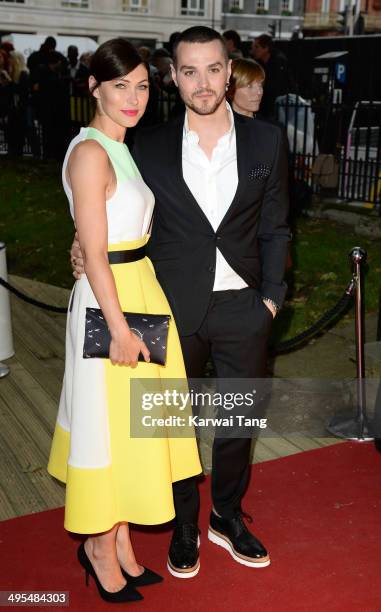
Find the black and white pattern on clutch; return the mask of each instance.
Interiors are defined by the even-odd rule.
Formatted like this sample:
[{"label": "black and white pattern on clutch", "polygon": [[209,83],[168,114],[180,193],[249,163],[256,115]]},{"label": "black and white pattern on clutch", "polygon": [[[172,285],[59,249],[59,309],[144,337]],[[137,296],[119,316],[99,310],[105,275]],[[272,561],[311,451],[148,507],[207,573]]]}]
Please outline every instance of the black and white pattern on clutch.
[{"label": "black and white pattern on clutch", "polygon": [[[165,365],[166,357],[168,332],[170,315],[162,315],[139,313],[123,313],[131,331],[135,333],[140,339],[144,341],[150,353],[150,361],[159,365]],[[83,352],[83,358],[108,358],[111,339],[109,330],[106,322],[100,309],[92,308],[86,308],[85,333]],[[142,354],[139,354],[139,361],[144,361]]]},{"label": "black and white pattern on clutch", "polygon": [[249,171],[249,176],[250,180],[262,180],[268,178],[271,172],[271,168],[269,165],[265,164],[259,164]]}]

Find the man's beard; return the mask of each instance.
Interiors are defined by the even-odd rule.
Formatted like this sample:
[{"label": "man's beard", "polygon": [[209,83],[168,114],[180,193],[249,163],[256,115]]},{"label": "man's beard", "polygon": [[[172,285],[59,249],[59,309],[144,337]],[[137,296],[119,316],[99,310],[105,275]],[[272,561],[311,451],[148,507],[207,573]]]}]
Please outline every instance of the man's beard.
[{"label": "man's beard", "polygon": [[[199,115],[209,115],[214,113],[223,101],[225,97],[225,92],[221,92],[219,98],[214,90],[200,90],[193,93],[191,97],[187,99],[183,98],[186,107],[192,110]],[[209,103],[208,100],[204,100],[201,107],[196,105],[193,100],[196,96],[202,93],[210,93],[216,96],[212,105],[213,106],[208,106]]]}]

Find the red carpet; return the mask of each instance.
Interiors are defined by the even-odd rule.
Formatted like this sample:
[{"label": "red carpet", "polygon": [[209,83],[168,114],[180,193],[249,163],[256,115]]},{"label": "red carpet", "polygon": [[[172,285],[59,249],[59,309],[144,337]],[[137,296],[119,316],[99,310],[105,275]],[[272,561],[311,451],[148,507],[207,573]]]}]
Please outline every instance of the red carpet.
[{"label": "red carpet", "polygon": [[[227,553],[207,540],[208,511],[210,507],[209,478],[202,484],[201,541],[201,571],[194,580],[178,580],[167,574],[165,567],[170,531],[166,529],[134,532],[134,546],[139,560],[165,575],[165,583],[142,589],[145,601],[127,605],[131,609],[176,611],[181,609],[187,612],[222,610],[292,612],[352,611],[375,612],[381,610],[381,457],[371,444],[346,443],[267,462],[254,466],[251,486],[245,497],[243,508],[254,516],[253,529],[270,550],[272,565],[267,568],[253,570],[235,563]],[[86,589],[83,574],[76,561],[77,541],[63,530],[63,510],[59,509],[0,522],[0,585],[2,590],[70,590],[70,611],[115,609],[100,600],[93,582]]]}]

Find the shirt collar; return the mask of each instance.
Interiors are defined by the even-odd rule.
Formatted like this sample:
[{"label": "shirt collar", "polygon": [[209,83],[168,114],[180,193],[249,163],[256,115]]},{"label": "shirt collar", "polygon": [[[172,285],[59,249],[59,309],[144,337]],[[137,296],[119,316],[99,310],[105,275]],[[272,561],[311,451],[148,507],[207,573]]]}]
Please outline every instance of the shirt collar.
[{"label": "shirt collar", "polygon": [[[228,102],[226,102],[226,105],[230,119],[230,127],[228,131],[220,137],[217,143],[217,146],[222,145],[226,145],[230,146],[235,135],[235,128],[234,117],[232,109]],[[183,132],[183,137],[190,143],[198,144],[199,140],[199,137],[197,133],[189,128],[188,112],[186,110],[185,116]]]}]

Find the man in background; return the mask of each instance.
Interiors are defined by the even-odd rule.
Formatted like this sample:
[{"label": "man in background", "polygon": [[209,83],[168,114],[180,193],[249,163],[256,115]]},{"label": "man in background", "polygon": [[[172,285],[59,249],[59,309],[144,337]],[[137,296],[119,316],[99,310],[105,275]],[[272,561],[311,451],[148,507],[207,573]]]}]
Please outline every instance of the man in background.
[{"label": "man in background", "polygon": [[70,95],[77,96],[85,96],[88,92],[88,81],[89,71],[86,65],[80,61],[78,47],[74,45],[70,45],[67,50],[68,68],[70,83]]},{"label": "man in background", "polygon": [[285,55],[280,51],[275,48],[271,35],[263,34],[253,40],[251,53],[252,57],[261,64],[265,71],[266,76],[264,84],[264,92],[261,104],[261,114],[264,118],[275,119],[275,102],[277,97],[290,93],[295,90],[295,83],[290,71],[288,61]]},{"label": "man in background", "polygon": [[241,39],[238,33],[234,30],[228,30],[223,33],[223,37],[226,47],[228,54],[229,59],[235,59],[243,57],[241,49]]}]

